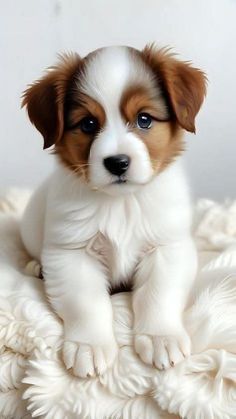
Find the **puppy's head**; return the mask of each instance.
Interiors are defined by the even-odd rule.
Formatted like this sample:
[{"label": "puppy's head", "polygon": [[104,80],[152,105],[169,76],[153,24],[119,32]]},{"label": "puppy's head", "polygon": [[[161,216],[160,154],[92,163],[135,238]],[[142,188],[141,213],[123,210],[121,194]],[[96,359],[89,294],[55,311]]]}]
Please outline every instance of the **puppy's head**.
[{"label": "puppy's head", "polygon": [[123,193],[132,191],[149,181],[162,170],[178,155],[183,151],[183,129],[195,133],[195,118],[203,101],[206,89],[206,79],[203,73],[185,62],[178,61],[167,50],[158,50],[152,46],[147,46],[142,52],[128,47],[110,47],[97,50],[82,59],[76,54],[66,55],[62,57],[58,65],[50,69],[45,76],[27,89],[24,95],[23,105],[26,105],[30,120],[44,137],[44,149],[53,146],[61,161],[94,189],[102,190],[108,193]]}]

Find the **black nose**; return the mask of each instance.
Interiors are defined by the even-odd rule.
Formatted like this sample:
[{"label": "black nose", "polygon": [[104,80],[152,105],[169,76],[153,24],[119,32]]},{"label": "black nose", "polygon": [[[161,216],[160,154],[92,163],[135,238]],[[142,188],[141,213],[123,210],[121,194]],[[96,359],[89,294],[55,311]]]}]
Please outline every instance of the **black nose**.
[{"label": "black nose", "polygon": [[125,173],[128,168],[130,162],[130,158],[127,155],[123,154],[120,154],[112,156],[104,159],[104,165],[109,172],[115,175],[120,176]]}]

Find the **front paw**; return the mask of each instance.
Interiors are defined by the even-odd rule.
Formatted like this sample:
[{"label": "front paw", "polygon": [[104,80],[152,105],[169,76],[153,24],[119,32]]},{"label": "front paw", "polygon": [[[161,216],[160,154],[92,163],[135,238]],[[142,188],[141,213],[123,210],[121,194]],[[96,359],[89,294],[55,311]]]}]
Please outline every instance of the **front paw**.
[{"label": "front paw", "polygon": [[118,349],[116,342],[113,340],[107,344],[101,345],[91,345],[67,340],[64,342],[63,351],[63,358],[67,369],[72,369],[74,374],[75,375],[82,378],[90,377],[94,377],[96,375],[102,375],[113,363],[117,355]]},{"label": "front paw", "polygon": [[135,336],[135,340],[134,344],[136,352],[144,363],[150,364],[161,370],[163,370],[175,365],[182,361],[185,357],[190,355],[191,351],[191,342],[189,336],[184,330],[179,333],[175,335],[167,335],[163,336],[153,335],[140,334]]}]

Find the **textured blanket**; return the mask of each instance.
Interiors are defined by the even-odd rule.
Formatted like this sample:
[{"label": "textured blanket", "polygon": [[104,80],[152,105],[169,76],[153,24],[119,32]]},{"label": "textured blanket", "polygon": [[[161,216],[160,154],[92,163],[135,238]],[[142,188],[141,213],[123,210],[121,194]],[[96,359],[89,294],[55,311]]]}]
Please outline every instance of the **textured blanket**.
[{"label": "textured blanket", "polygon": [[27,192],[12,190],[0,198],[0,418],[23,418],[40,417],[50,419],[81,418],[108,419],[152,419],[167,418],[208,419],[229,419],[236,418],[236,203],[231,202],[220,205],[212,201],[200,200],[195,208],[195,236],[199,251],[200,267],[198,277],[185,314],[185,325],[192,339],[192,356],[170,370],[158,372],[155,368],[148,367],[139,360],[133,351],[132,314],[129,292],[117,294],[112,297],[114,316],[114,326],[119,348],[119,355],[113,368],[100,377],[91,379],[78,379],[66,370],[61,359],[61,346],[63,331],[61,322],[52,311],[45,297],[43,283],[40,279],[25,274],[24,268],[29,259],[23,248],[19,234],[19,219],[29,196]]}]

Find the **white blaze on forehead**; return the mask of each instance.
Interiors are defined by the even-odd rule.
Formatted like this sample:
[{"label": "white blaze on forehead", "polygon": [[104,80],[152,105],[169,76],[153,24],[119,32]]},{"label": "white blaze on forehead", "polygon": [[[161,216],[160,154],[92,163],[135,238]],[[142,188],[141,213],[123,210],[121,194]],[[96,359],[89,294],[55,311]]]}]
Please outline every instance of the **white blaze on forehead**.
[{"label": "white blaze on forehead", "polygon": [[106,112],[115,107],[119,107],[121,97],[125,89],[131,85],[144,85],[151,88],[154,87],[154,78],[151,71],[138,55],[134,53],[128,47],[107,47],[96,51],[88,58],[88,62],[85,68],[84,74],[80,80],[80,88],[83,92],[96,100],[102,105]]}]

